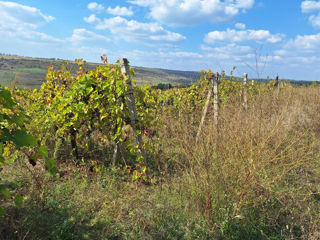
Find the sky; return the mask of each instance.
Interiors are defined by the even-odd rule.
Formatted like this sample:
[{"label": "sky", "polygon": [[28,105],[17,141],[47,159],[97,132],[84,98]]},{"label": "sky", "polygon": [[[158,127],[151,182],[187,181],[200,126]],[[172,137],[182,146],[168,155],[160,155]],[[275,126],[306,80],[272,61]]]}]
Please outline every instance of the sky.
[{"label": "sky", "polygon": [[122,0],[63,0],[46,1],[32,0],[0,1],[0,53],[33,57],[56,58],[71,60],[82,58],[89,62],[100,62],[100,56],[106,54],[111,63],[123,57],[128,58],[132,66],[150,67],[189,71],[209,70],[220,71],[225,70],[227,74],[235,67],[234,75],[241,76],[246,72],[253,78],[264,77],[274,78],[278,74],[281,79],[310,80],[320,80],[320,1],[290,0]]}]

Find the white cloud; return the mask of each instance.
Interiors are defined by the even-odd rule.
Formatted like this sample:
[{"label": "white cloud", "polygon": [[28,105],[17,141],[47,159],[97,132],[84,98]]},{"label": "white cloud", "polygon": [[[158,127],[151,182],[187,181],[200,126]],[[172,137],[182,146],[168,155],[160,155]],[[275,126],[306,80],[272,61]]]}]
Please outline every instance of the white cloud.
[{"label": "white cloud", "polygon": [[237,45],[233,43],[222,47],[217,47],[212,49],[216,52],[223,53],[223,52],[227,53],[232,56],[232,55],[236,54],[239,55],[246,54],[252,51],[253,49],[249,46],[243,46]]},{"label": "white cloud", "polygon": [[[254,50],[249,46],[241,46],[234,44],[229,44],[225,46],[219,47],[201,46],[201,52],[175,51],[146,51],[134,50],[128,53],[123,54],[133,61],[131,63],[145,66],[172,69],[180,69],[185,71],[186,69],[193,70],[207,69],[211,68],[217,71],[226,70],[227,72],[235,66],[237,66],[241,71],[236,70],[236,74],[243,76],[243,72],[248,72],[248,67],[245,63],[250,63],[255,59],[253,54]],[[158,59],[155,63],[154,59]]]},{"label": "white cloud", "polygon": [[303,1],[301,4],[301,8],[303,13],[308,13],[318,11],[320,11],[320,1]]},{"label": "white cloud", "polygon": [[200,53],[184,51],[164,51],[160,50],[156,51],[148,51],[134,50],[130,53],[126,53],[125,55],[131,58],[136,58],[139,56],[143,58],[146,57],[151,59],[160,59],[164,60],[173,61],[179,60],[183,61],[187,59],[201,59],[206,55],[204,55]]},{"label": "white cloud", "polygon": [[225,1],[217,0],[129,0],[130,3],[141,6],[150,8],[150,16],[161,23],[171,25],[193,25],[204,22],[211,22],[213,23],[226,22],[231,20],[239,14],[240,10],[244,11],[253,7],[254,3],[254,0],[229,0]]},{"label": "white cloud", "polygon": [[43,14],[39,9],[32,7],[20,4],[13,2],[0,1],[0,36],[11,40],[17,39],[20,41],[25,43],[27,41],[30,43],[35,41],[42,44],[62,43],[62,40],[41,32],[36,31],[35,29],[41,26],[54,20],[54,17]]},{"label": "white cloud", "polygon": [[214,57],[221,60],[224,59],[233,59],[237,58],[238,59],[247,58],[250,53],[254,51],[253,50],[250,46],[241,46],[234,43],[233,43],[223,46],[219,47],[201,46],[201,50],[205,51],[208,57]]},{"label": "white cloud", "polygon": [[[0,38],[4,39],[8,48],[12,48],[16,47],[16,49],[27,48],[27,50],[19,50],[22,52],[30,52],[29,48],[34,50],[39,52],[38,48],[47,49],[54,49],[58,51],[69,48],[69,46],[80,43],[85,46],[85,43],[89,41],[91,45],[99,46],[104,46],[106,42],[110,42],[109,38],[84,29],[74,29],[71,36],[67,38],[58,38],[36,30],[39,27],[54,20],[54,17],[43,14],[39,9],[32,7],[12,2],[0,1]],[[100,20],[93,14],[84,20],[93,23]],[[11,51],[15,52],[16,50]]]},{"label": "white cloud", "polygon": [[242,63],[254,59],[252,47],[246,46],[241,46],[234,44],[229,44],[226,46],[213,48],[209,46],[202,46],[199,52],[187,51],[167,51],[161,50],[147,51],[135,50],[121,54],[129,58],[134,66],[136,65],[170,69],[193,70],[207,69],[212,68],[216,71],[226,70],[229,71],[235,66],[245,66],[247,72],[247,67]]},{"label": "white cloud", "polygon": [[193,52],[179,51],[175,52],[169,52],[168,55],[170,56],[182,58],[201,58],[205,57],[201,54]]},{"label": "white cloud", "polygon": [[74,29],[71,38],[69,38],[67,39],[73,43],[76,43],[84,41],[98,41],[109,42],[110,40],[109,38],[102,35],[97,34],[91,31],[86,30],[86,29],[81,28],[79,29]]},{"label": "white cloud", "polygon": [[47,34],[40,32],[35,31],[31,29],[21,29],[18,31],[12,31],[5,29],[0,29],[0,37],[5,37],[15,38],[21,40],[30,40],[34,41],[35,40],[39,42],[47,42],[48,44],[53,43],[60,43],[64,41]]},{"label": "white cloud", "polygon": [[230,2],[234,2],[235,6],[238,8],[243,8],[247,9],[252,7],[254,5],[254,1],[250,0],[237,0],[233,1],[228,1]]},{"label": "white cloud", "polygon": [[320,33],[313,35],[302,35],[304,36],[298,35],[294,40],[290,40],[286,45],[285,48],[288,49],[293,49],[297,51],[309,53],[313,54],[320,51]]},{"label": "white cloud", "polygon": [[88,9],[92,11],[100,12],[104,11],[105,7],[104,9],[104,6],[95,2],[92,2],[88,4]]},{"label": "white cloud", "polygon": [[282,57],[277,55],[276,55],[272,57],[273,60],[278,61],[282,60]]},{"label": "white cloud", "polygon": [[290,39],[286,42],[282,48],[274,51],[274,55],[273,60],[281,63],[281,71],[286,71],[289,77],[287,78],[310,80],[319,80],[318,66],[320,63],[320,58],[318,53],[320,52],[320,33],[316,34],[310,35],[297,35],[294,39]]},{"label": "white cloud", "polygon": [[132,66],[139,66],[159,68],[170,69],[180,69],[186,71],[186,69],[191,71],[192,69],[197,71],[204,68],[205,65],[204,62],[207,63],[207,60],[203,54],[194,52],[182,51],[168,51],[158,50],[144,51],[135,49],[129,52],[124,52],[119,55],[125,56],[129,59]]},{"label": "white cloud", "polygon": [[246,25],[242,23],[236,23],[235,26],[235,28],[242,30],[246,29]]},{"label": "white cloud", "polygon": [[225,31],[217,31],[209,32],[206,36],[204,40],[204,41],[208,43],[225,42],[237,42],[254,41],[259,42],[276,43],[280,42],[282,40],[283,36],[282,34],[272,34],[267,30],[242,30],[238,31],[233,29],[228,29]]},{"label": "white cloud", "polygon": [[32,30],[27,29],[15,32],[11,31],[2,31],[0,28],[0,36],[2,37],[7,36],[12,38],[16,38],[22,40],[26,40],[40,43],[40,42],[48,44],[57,44],[55,43],[63,44],[67,44],[71,43],[74,44],[86,42],[90,42],[95,44],[100,43],[104,44],[102,43],[110,42],[110,39],[107,37],[82,28],[78,28],[80,29],[74,29],[72,34],[71,37],[66,38],[62,39],[56,38],[50,35]]},{"label": "white cloud", "polygon": [[276,55],[285,56],[290,54],[290,52],[284,49],[277,49],[279,50],[275,50],[274,52]]},{"label": "white cloud", "polygon": [[134,14],[131,8],[117,6],[114,8],[108,7],[107,12],[108,13],[113,15],[122,16],[132,16]]},{"label": "white cloud", "polygon": [[185,40],[186,38],[180,34],[166,30],[160,25],[157,23],[144,23],[133,20],[128,21],[127,19],[117,16],[117,17],[106,19],[100,23],[96,24],[96,29],[103,30],[107,29],[111,31],[115,36],[123,39],[127,41],[140,41],[145,42],[174,43],[179,42]]},{"label": "white cloud", "polygon": [[303,13],[319,12],[318,13],[316,16],[315,14],[311,15],[308,19],[311,24],[314,28],[320,28],[320,1],[303,1],[301,4],[301,9]]},{"label": "white cloud", "polygon": [[7,29],[14,29],[19,30],[17,29],[32,28],[36,28],[46,23],[53,21],[55,18],[51,16],[48,16],[42,13],[39,9],[20,4],[13,2],[0,1],[0,27]]},{"label": "white cloud", "polygon": [[191,70],[198,71],[201,69],[212,69],[215,71],[225,70],[228,75],[235,65],[236,69],[233,75],[242,77],[244,72],[248,72],[249,78],[257,78],[257,70],[259,73],[259,78],[266,78],[268,74],[272,78],[279,74],[281,79],[312,80],[319,80],[320,71],[317,67],[320,63],[320,57],[312,56],[310,57],[297,55],[295,56],[286,56],[274,54],[268,54],[264,51],[259,53],[258,60],[258,71],[256,68],[254,49],[248,46],[241,46],[234,44],[228,44],[227,46],[219,47],[202,46],[200,52],[162,51],[155,50],[151,51],[131,50],[133,51],[125,52],[116,55],[124,56],[128,58],[133,66],[137,66],[152,67],[170,69]]},{"label": "white cloud", "polygon": [[84,21],[88,23],[93,23],[101,21],[99,20],[101,19],[97,18],[95,14],[91,14],[89,17],[85,17],[84,20]]},{"label": "white cloud", "polygon": [[59,39],[47,34],[41,32],[31,31],[33,30],[29,30],[22,32],[20,30],[19,34],[23,35],[21,36],[27,39],[34,39],[48,42],[49,43],[60,43],[64,41],[60,39]]},{"label": "white cloud", "polygon": [[314,28],[320,28],[320,11],[318,15],[312,15],[309,17],[309,21],[312,25]]}]

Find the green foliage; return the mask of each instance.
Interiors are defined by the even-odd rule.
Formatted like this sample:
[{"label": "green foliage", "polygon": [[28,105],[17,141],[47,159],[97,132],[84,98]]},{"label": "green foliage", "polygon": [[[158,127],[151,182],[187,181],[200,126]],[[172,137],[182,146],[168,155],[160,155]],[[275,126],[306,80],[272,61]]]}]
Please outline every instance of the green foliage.
[{"label": "green foliage", "polygon": [[[154,94],[158,103],[159,111],[163,105],[162,110],[167,112],[174,113],[177,119],[182,119],[180,118],[186,114],[190,116],[193,120],[194,118],[194,123],[199,123],[199,118],[193,113],[196,112],[201,111],[203,106],[209,90],[212,86],[211,82],[216,80],[216,74],[214,74],[212,70],[207,71],[203,70],[201,72],[201,79],[197,83],[185,88],[172,88],[161,90],[161,88],[154,90]],[[240,98],[244,87],[242,81],[233,77],[231,71],[231,76],[227,78],[223,71],[219,77],[219,96],[220,106],[222,106],[232,99],[236,96]],[[249,91],[250,96],[253,96],[254,87],[250,86]],[[213,97],[211,101],[213,104]]]},{"label": "green foliage", "polygon": [[[80,59],[76,61],[78,65],[78,70],[76,74],[72,74],[68,67],[68,63],[62,65],[60,70],[55,70],[51,65],[48,69],[47,80],[41,87],[39,91],[35,90],[27,96],[28,100],[28,113],[33,119],[32,124],[29,125],[30,130],[39,137],[42,143],[48,146],[50,152],[56,152],[63,141],[65,145],[70,140],[71,149],[70,152],[78,163],[83,156],[84,152],[91,151],[93,146],[98,146],[106,151],[111,151],[115,144],[121,143],[126,151],[125,159],[129,158],[127,164],[140,162],[139,151],[136,149],[146,146],[136,146],[131,136],[124,136],[124,126],[130,124],[130,116],[126,98],[129,93],[129,89],[126,82],[128,76],[122,74],[119,64],[106,64],[98,66],[94,69],[89,71],[86,70],[86,62]],[[139,88],[134,85],[134,91],[138,115],[138,121],[136,125],[138,136],[146,128],[150,127],[151,123],[154,119],[154,112],[152,109],[154,104],[149,96],[151,89],[145,87]],[[104,163],[110,163],[110,159],[104,159]],[[60,143],[52,147],[52,142]],[[134,75],[132,68],[129,74]]]},{"label": "green foliage", "polygon": [[5,163],[4,153],[5,155],[5,149],[8,144],[13,143],[16,148],[20,148],[30,146],[36,146],[36,141],[34,137],[27,133],[25,128],[25,124],[29,121],[29,118],[25,115],[24,111],[20,108],[16,101],[12,98],[10,90],[6,88],[0,87],[0,154],[1,152],[0,159],[0,166]]},{"label": "green foliage", "polygon": [[[12,149],[37,148],[37,142],[35,138],[26,131],[25,124],[30,123],[30,118],[26,115],[24,111],[15,100],[12,95],[9,89],[0,86],[0,167],[3,166],[10,155]],[[55,162],[53,159],[49,159],[47,154],[44,154],[45,150],[45,147],[40,147],[40,154],[45,160],[46,165],[48,168],[49,172],[54,173],[56,170]],[[11,195],[8,189],[4,185],[0,185],[0,192],[5,198],[10,199]],[[23,198],[18,193],[15,197],[15,205],[20,208],[22,206]],[[37,154],[33,155],[28,155],[30,161],[35,162],[38,158]],[[2,214],[4,209],[1,209]],[[1,167],[0,171],[3,169]]]}]

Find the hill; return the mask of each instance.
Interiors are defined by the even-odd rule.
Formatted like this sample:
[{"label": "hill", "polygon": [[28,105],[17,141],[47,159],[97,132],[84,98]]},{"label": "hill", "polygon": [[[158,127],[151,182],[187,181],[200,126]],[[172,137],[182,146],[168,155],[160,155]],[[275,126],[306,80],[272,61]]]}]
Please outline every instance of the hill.
[{"label": "hill", "polygon": [[[60,66],[67,61],[62,59],[48,58],[35,58],[10,55],[0,54],[0,85],[12,86],[13,82],[18,82],[18,87],[25,88],[39,88],[45,79],[48,65],[54,65],[55,69],[60,69]],[[155,85],[162,83],[174,85],[184,84],[190,84],[195,82],[200,79],[200,72],[192,71],[183,71],[154,68],[132,66],[135,72],[135,79],[138,85],[142,85],[146,84]],[[302,80],[281,79],[282,81],[286,81],[298,85],[308,85],[315,82]],[[71,72],[75,72],[77,68],[76,62],[70,61],[70,68]],[[98,63],[88,63],[88,69],[92,69],[99,65]],[[270,80],[264,79],[254,79],[252,80],[265,82]]]},{"label": "hill", "polygon": [[[48,65],[54,65],[57,70],[65,61],[61,59],[47,58],[36,58],[7,55],[0,54],[0,84],[10,86],[17,81],[19,87],[35,88],[39,88],[42,83],[45,79]],[[138,85],[148,84],[155,85],[161,83],[170,83],[174,85],[181,84],[189,84],[196,81],[200,78],[200,72],[188,71],[181,71],[140,67],[133,67],[135,74],[134,78],[137,82]],[[75,62],[70,62],[70,71],[76,71],[77,67]],[[88,63],[88,68],[91,69],[97,66],[99,63]]]}]

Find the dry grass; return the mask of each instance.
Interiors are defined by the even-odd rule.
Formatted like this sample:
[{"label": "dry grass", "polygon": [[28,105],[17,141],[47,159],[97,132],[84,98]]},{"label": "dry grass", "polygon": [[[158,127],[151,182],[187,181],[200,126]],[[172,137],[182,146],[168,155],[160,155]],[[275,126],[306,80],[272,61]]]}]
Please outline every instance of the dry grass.
[{"label": "dry grass", "polygon": [[[12,239],[319,239],[320,229],[320,154],[320,87],[293,87],[289,85],[278,90],[262,85],[257,87],[256,94],[250,96],[248,110],[244,110],[238,96],[231,96],[221,109],[219,119],[219,129],[214,128],[209,113],[199,144],[194,143],[201,112],[195,112],[193,116],[181,114],[177,120],[175,113],[162,112],[160,119],[163,123],[159,138],[152,138],[153,154],[149,155],[154,164],[154,176],[151,185],[145,185],[134,181],[120,169],[106,169],[91,176],[86,170],[68,166],[61,166],[68,169],[70,174],[60,178],[54,178],[44,175],[41,168],[26,172],[23,164],[18,167],[11,166],[6,177],[21,183],[23,192],[26,197],[25,207],[18,211],[8,209],[10,214],[3,218],[6,229],[0,227],[0,235],[6,233]],[[36,173],[39,184],[33,180]]]},{"label": "dry grass", "polygon": [[167,145],[170,152],[177,152],[179,157],[176,161],[178,166],[186,166],[182,176],[183,188],[189,195],[193,211],[202,213],[211,225],[213,231],[223,231],[236,225],[241,225],[267,232],[262,234],[266,239],[269,231],[282,232],[284,236],[311,238],[311,234],[317,234],[319,221],[319,210],[317,206],[319,200],[320,166],[319,150],[320,144],[319,138],[320,126],[320,88],[297,88],[290,86],[279,90],[270,89],[265,86],[261,86],[256,95],[250,98],[248,111],[244,110],[239,101],[239,96],[229,99],[220,112],[220,120],[218,129],[215,128],[210,120],[213,116],[208,116],[207,126],[198,145],[195,144],[195,127],[188,125],[188,119],[182,119],[181,123],[169,122],[170,135],[174,138],[174,148]]}]

